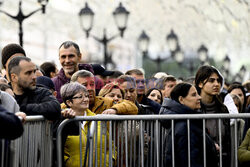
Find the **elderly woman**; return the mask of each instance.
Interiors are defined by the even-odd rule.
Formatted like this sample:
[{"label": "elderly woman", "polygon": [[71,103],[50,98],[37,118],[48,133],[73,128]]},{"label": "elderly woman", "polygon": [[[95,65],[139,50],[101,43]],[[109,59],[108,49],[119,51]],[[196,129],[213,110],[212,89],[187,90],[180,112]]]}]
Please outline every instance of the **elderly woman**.
[{"label": "elderly woman", "polygon": [[119,83],[112,83],[114,82],[107,84],[100,90],[99,95],[100,96],[110,98],[115,102],[113,103],[118,103],[118,102],[123,100],[124,98],[124,90],[117,84]]},{"label": "elderly woman", "polygon": [[[198,110],[201,108],[200,101],[201,103],[201,98],[197,92],[196,88],[190,84],[182,82],[176,85],[173,89],[170,94],[171,99],[165,99],[162,106],[161,113],[159,114],[197,114],[202,113]],[[186,167],[188,163],[188,141],[187,120],[174,120],[174,153],[175,167]],[[190,158],[191,166],[194,167],[203,166],[203,141],[202,120],[190,120]],[[216,148],[214,143],[212,139],[206,134],[206,157],[207,167],[217,167],[216,156]],[[167,147],[166,152],[164,156],[164,160],[165,166],[169,165],[170,167],[172,164],[172,137],[168,137],[167,144],[165,143]],[[167,128],[171,128],[170,121],[163,121],[163,125]],[[171,131],[169,134],[171,135]]]},{"label": "elderly woman", "polygon": [[[69,83],[62,86],[60,93],[63,101],[71,111],[75,113],[76,116],[95,116],[95,114],[88,109],[89,105],[89,94],[86,88],[82,85],[76,82],[74,83]],[[80,166],[80,159],[79,154],[80,156],[79,143],[79,128],[75,121],[64,129],[63,135],[66,139],[64,147],[64,162],[66,167],[68,166],[73,167]],[[82,157],[83,161],[82,164],[84,164],[84,161],[87,157],[86,153],[87,153],[89,147],[87,143],[89,130],[92,122],[86,121],[81,122],[82,142]],[[97,141],[97,148],[99,154],[101,150],[103,151],[102,158],[104,161],[104,157],[108,157],[109,153],[107,145],[106,155],[104,155],[104,144],[102,145],[102,149],[100,147],[100,139],[104,143],[105,137],[100,135],[101,124],[99,121],[97,130],[98,137],[93,139]],[[106,164],[102,161],[102,167],[103,166],[109,166],[108,158],[107,159]],[[101,166],[100,162],[100,153],[98,156],[98,166]],[[109,139],[107,132],[103,132],[103,135],[107,134],[107,139]],[[95,155],[95,152],[92,154]]]}]

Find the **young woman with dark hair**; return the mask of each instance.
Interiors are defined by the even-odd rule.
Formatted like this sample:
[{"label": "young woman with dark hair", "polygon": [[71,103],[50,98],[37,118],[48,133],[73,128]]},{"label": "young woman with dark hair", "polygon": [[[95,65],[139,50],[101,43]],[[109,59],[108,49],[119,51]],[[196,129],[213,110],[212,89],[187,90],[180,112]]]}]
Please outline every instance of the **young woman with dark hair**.
[{"label": "young woman with dark hair", "polygon": [[[200,104],[201,98],[194,86],[188,83],[183,82],[176,85],[170,94],[171,99],[165,99],[162,106],[161,114],[201,114],[200,109],[201,105]],[[176,167],[186,167],[188,163],[188,129],[187,121],[178,119],[174,121],[174,162]],[[202,120],[196,119],[194,120],[190,120],[190,165],[193,167],[203,166],[204,162],[203,155],[203,139]],[[208,134],[205,135],[206,143],[206,167],[216,167],[218,163],[216,155],[216,149],[215,144]],[[171,129],[169,135],[167,138],[166,147],[164,155],[164,166],[172,166],[172,136]],[[169,121],[163,121],[163,126],[167,128],[171,127]]]},{"label": "young woman with dark hair", "polygon": [[[197,90],[201,97],[201,108],[202,112],[208,114],[226,113],[230,114],[227,108],[223,103],[220,98],[219,95],[223,88],[224,80],[222,76],[218,70],[212,66],[206,65],[205,66],[201,66],[198,70],[195,77],[195,86]],[[231,159],[230,157],[231,153],[230,124],[230,120],[222,120],[221,127],[219,131],[220,124],[219,126],[219,120],[217,119],[210,119],[206,120],[206,128],[208,132],[214,141],[214,142],[218,144],[217,150],[222,149],[222,167],[226,167],[230,166]],[[219,139],[220,133],[219,135],[220,130],[221,130],[222,142],[222,146],[219,146]]]}]

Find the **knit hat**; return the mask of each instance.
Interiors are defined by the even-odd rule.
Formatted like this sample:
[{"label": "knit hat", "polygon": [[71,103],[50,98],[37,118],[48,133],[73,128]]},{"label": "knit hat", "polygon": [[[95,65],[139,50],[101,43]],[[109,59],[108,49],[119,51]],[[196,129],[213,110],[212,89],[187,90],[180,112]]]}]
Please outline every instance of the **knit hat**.
[{"label": "knit hat", "polygon": [[55,90],[55,87],[53,81],[51,80],[52,79],[46,76],[39,76],[38,78],[37,76],[37,81],[36,85],[39,87],[43,87],[49,89],[50,90],[51,89]]},{"label": "knit hat", "polygon": [[11,56],[17,53],[21,53],[25,55],[23,56],[26,56],[26,54],[24,50],[20,45],[13,43],[6,45],[2,50],[2,55],[1,53],[2,59],[2,64],[5,69],[6,67],[6,63]]}]

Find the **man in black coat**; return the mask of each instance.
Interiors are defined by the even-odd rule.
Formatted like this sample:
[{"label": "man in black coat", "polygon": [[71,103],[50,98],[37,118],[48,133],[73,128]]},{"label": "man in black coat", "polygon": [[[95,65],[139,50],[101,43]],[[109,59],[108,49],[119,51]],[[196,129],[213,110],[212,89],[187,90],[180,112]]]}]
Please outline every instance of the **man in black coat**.
[{"label": "man in black coat", "polygon": [[17,56],[10,60],[9,64],[8,65],[8,72],[12,88],[15,95],[15,98],[20,107],[20,110],[24,112],[28,115],[42,115],[46,118],[50,120],[55,120],[59,118],[61,109],[59,103],[56,99],[48,89],[36,87],[36,77],[35,73],[36,69],[36,65],[32,62],[31,63],[31,59],[23,56]]}]

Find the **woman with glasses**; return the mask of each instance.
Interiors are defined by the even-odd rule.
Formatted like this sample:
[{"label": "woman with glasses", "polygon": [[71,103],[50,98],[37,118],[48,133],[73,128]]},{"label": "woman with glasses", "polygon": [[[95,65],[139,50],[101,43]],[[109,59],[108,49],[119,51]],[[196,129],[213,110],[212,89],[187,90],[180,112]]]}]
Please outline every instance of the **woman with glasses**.
[{"label": "woman with glasses", "polygon": [[[73,167],[80,166],[80,155],[79,144],[80,146],[79,139],[79,126],[81,127],[82,143],[82,164],[88,164],[89,154],[90,154],[89,149],[90,133],[90,128],[94,122],[88,121],[83,121],[80,123],[75,121],[71,123],[65,127],[63,133],[63,137],[66,141],[63,141],[64,145],[64,162],[66,167]],[[66,84],[62,87],[60,92],[64,103],[70,108],[70,112],[74,113],[75,116],[95,116],[95,114],[89,110],[89,94],[86,88],[82,85],[76,82]],[[91,153],[93,156],[93,165],[95,162],[95,147],[97,147],[97,157],[98,166],[109,166],[109,147],[108,143],[109,135],[106,126],[99,121],[97,125],[98,127],[94,129],[97,130],[97,139],[95,137],[95,133],[93,142],[94,144],[93,153]],[[105,135],[107,135],[106,140],[107,138],[106,155],[104,150],[105,148]],[[100,155],[100,151],[102,151],[102,158]],[[102,159],[102,164],[100,164],[100,159]],[[101,134],[101,127],[102,129],[102,137]],[[95,144],[97,140],[97,146]],[[85,161],[86,158],[86,163]],[[114,160],[114,156],[113,157]]]}]

